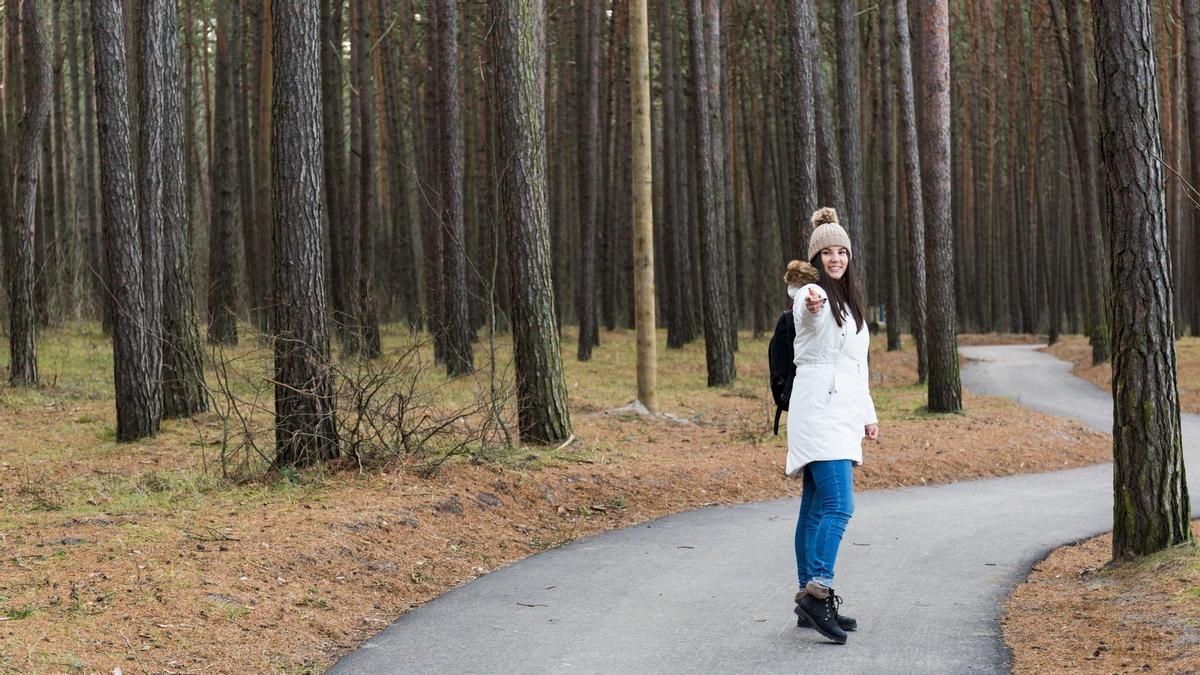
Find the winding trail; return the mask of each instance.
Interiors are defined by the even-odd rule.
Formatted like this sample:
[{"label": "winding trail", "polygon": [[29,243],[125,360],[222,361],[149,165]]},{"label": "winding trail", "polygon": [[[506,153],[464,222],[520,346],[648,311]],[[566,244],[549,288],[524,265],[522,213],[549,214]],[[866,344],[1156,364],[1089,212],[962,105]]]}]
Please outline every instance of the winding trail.
[{"label": "winding trail", "polygon": [[[845,599],[843,610],[860,621],[847,646],[826,644],[814,630],[797,628],[791,611],[795,571],[791,540],[799,499],[701,509],[594,536],[531,557],[461,586],[406,614],[333,667],[330,673],[508,673],[512,672],[631,673],[793,673],[821,669],[841,673],[949,673],[1010,671],[1010,656],[999,633],[999,604],[1036,561],[1055,548],[1111,529],[1111,465],[937,486],[861,493],[838,560],[838,591]],[[1101,431],[1111,432],[1111,397],[1071,374],[1069,364],[1027,346],[962,347],[972,362],[962,370],[963,384],[976,393],[1009,397],[1037,410],[1078,420]],[[1183,429],[1190,494],[1200,496],[1200,417],[1184,414]]]}]

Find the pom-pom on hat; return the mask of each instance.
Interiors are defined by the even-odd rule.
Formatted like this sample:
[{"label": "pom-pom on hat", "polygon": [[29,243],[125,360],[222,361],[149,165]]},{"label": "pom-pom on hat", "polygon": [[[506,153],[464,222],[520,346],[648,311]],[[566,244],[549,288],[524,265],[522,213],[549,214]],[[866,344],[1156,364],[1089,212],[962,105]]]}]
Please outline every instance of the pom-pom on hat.
[{"label": "pom-pom on hat", "polygon": [[808,249],[808,259],[812,260],[822,249],[832,246],[841,246],[847,249],[848,257],[852,258],[852,249],[849,237],[845,229],[838,223],[836,211],[832,208],[824,207],[814,212],[811,220],[813,228]]},{"label": "pom-pom on hat", "polygon": [[784,279],[788,285],[798,287],[819,281],[819,275],[815,267],[807,262],[797,260],[793,260],[788,263]]}]

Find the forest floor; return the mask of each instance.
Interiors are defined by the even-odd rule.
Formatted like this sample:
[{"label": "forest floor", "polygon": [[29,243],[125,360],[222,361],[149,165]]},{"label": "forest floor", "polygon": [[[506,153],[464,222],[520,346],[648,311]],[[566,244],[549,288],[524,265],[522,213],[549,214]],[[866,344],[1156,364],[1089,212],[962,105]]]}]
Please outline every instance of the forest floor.
[{"label": "forest floor", "polygon": [[[1092,673],[1145,672],[1200,673],[1200,548],[1192,543],[1133,563],[1110,564],[1112,539],[1111,533],[1058,549],[1036,565],[1005,603],[1004,639],[1013,651],[1015,673],[1067,672]],[[1044,351],[1074,364],[1073,373],[1107,391],[1111,391],[1111,363],[1092,366],[1090,344],[1085,336],[1069,335]],[[1200,414],[1200,338],[1188,338],[1176,341],[1179,397],[1182,412]],[[1194,521],[1193,533],[1200,538],[1200,521]]]},{"label": "forest floor", "polygon": [[[1005,604],[1004,637],[1013,652],[1014,673],[1059,672],[1107,674],[1139,672],[1172,673],[1200,673],[1200,547],[1189,543],[1130,563],[1110,564],[1112,533],[1058,549],[1034,566],[1030,576],[1016,588]],[[1193,536],[1200,539],[1200,521],[1192,521]]]},{"label": "forest floor", "polygon": [[[93,324],[48,331],[39,344],[43,385],[33,390],[0,390],[0,671],[39,672],[317,672],[409,609],[504,564],[587,535],[702,506],[798,496],[800,484],[783,476],[784,438],[771,436],[772,407],[766,383],[766,339],[741,335],[737,384],[717,389],[706,388],[703,343],[668,351],[659,333],[659,406],[674,416],[648,420],[615,412],[635,391],[634,334],[628,331],[604,332],[591,362],[576,362],[573,327],[565,330],[563,352],[576,441],[559,449],[484,443],[447,454],[399,453],[286,475],[254,475],[255,457],[247,439],[270,430],[251,406],[230,410],[229,400],[269,402],[269,351],[251,339],[218,357],[227,367],[208,374],[218,412],[166,423],[158,437],[132,444],[115,443],[110,341]],[[964,414],[936,415],[924,410],[925,388],[916,384],[914,352],[887,353],[879,336],[872,342],[872,389],[882,427],[881,441],[864,446],[865,464],[855,473],[859,489],[877,489],[1044,471],[1108,461],[1111,441],[1079,424],[1030,411],[1010,401],[967,394]],[[431,368],[420,372],[411,385],[446,409],[463,409],[494,386],[485,367],[477,375],[448,382]],[[408,353],[406,332],[391,326],[384,333],[385,362],[404,352],[431,361],[426,346]],[[963,336],[962,344],[1026,340],[1001,336]],[[501,389],[512,374],[503,356],[495,368]],[[235,411],[248,414],[252,434],[243,434]],[[476,353],[476,364],[487,363],[484,341]]]}]

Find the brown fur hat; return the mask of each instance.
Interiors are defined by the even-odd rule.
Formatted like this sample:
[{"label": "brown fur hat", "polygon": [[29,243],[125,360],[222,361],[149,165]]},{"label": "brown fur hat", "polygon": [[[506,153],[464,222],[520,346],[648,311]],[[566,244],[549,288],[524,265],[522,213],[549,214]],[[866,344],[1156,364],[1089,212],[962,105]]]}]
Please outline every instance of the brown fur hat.
[{"label": "brown fur hat", "polygon": [[817,270],[809,263],[798,260],[793,260],[788,263],[784,279],[787,284],[793,286],[802,286],[806,284],[815,283],[819,282],[819,275]]}]

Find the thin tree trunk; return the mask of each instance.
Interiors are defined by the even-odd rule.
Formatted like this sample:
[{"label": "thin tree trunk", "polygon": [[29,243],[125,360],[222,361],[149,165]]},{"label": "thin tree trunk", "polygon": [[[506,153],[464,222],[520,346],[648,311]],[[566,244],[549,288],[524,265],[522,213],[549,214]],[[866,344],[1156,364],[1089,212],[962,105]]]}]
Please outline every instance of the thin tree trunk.
[{"label": "thin tree trunk", "polygon": [[570,437],[572,432],[554,312],[554,290],[551,277],[548,219],[544,78],[543,9],[541,0],[499,0],[495,4],[493,41],[496,57],[498,139],[500,144],[500,196],[508,235],[511,307],[517,391],[518,429],[522,442],[555,444]]},{"label": "thin tree trunk", "polygon": [[913,80],[913,57],[911,35],[908,23],[907,0],[895,0],[895,13],[898,41],[900,131],[903,135],[904,163],[909,231],[909,256],[910,260],[912,311],[910,322],[918,357],[918,382],[925,383],[928,373],[928,352],[926,336],[926,275],[925,258],[926,252],[925,231],[926,223],[923,199],[923,182]]},{"label": "thin tree trunk", "polygon": [[258,62],[250,65],[259,67],[257,87],[254,92],[257,105],[257,121],[255,131],[257,146],[254,156],[254,224],[251,229],[254,240],[254,263],[258,277],[258,291],[265,306],[259,310],[259,327],[269,334],[272,329],[270,319],[272,315],[270,308],[272,269],[272,235],[269,224],[273,222],[271,177],[272,163],[270,154],[271,140],[271,113],[273,101],[273,55],[272,40],[273,36],[272,5],[273,0],[261,0],[261,14],[260,58]]},{"label": "thin tree trunk", "polygon": [[1128,0],[1095,0],[1093,18],[1096,64],[1100,77],[1100,152],[1105,208],[1102,214],[1112,224],[1111,235],[1113,294],[1111,299],[1113,360],[1114,517],[1113,558],[1120,560],[1148,554],[1191,539],[1189,524],[1190,505],[1184,467],[1176,373],[1170,260],[1163,189],[1162,148],[1155,80],[1155,66],[1149,5]]},{"label": "thin tree trunk", "polygon": [[95,74],[101,174],[101,195],[109,274],[109,291],[113,308],[113,343],[118,441],[129,441],[154,434],[158,431],[161,401],[155,396],[151,380],[159,377],[148,355],[154,335],[149,333],[144,288],[144,264],[138,232],[138,218],[128,105],[129,100],[124,31],[120,0],[93,0],[92,27],[95,52]]},{"label": "thin tree trunk", "polygon": [[596,282],[598,150],[599,118],[598,106],[600,33],[599,28],[601,7],[599,0],[581,0],[579,7],[580,19],[577,65],[576,91],[578,119],[579,213],[579,229],[581,262],[578,273],[577,308],[580,330],[577,357],[580,361],[589,361],[598,333],[595,299],[597,287]]},{"label": "thin tree trunk", "polygon": [[310,464],[339,455],[325,305],[324,248],[322,243],[321,182],[324,176],[321,145],[323,112],[319,102],[322,90],[318,16],[316,4],[302,0],[272,0],[273,96],[271,134],[274,268],[272,325],[276,332],[275,351],[276,467]]},{"label": "thin tree trunk", "polygon": [[357,333],[353,329],[351,296],[347,292],[345,257],[346,237],[342,234],[347,207],[345,200],[346,195],[343,94],[342,68],[343,18],[342,2],[336,0],[321,0],[321,68],[324,198],[328,208],[324,214],[325,230],[328,237],[329,265],[331,272],[331,307],[333,323],[343,350],[353,353],[357,350]]},{"label": "thin tree trunk", "polygon": [[791,218],[794,224],[789,227],[800,230],[800,236],[794,237],[793,245],[799,258],[806,258],[808,237],[803,236],[807,231],[805,224],[817,205],[816,131],[813,107],[817,94],[812,77],[813,71],[811,65],[818,57],[816,43],[816,19],[811,0],[786,0],[788,8],[789,51],[791,76],[789,92],[797,152],[789,153],[791,159]]},{"label": "thin tree trunk", "polygon": [[637,340],[637,398],[652,414],[658,411],[656,384],[657,369],[656,350],[652,196],[650,62],[648,28],[648,12],[645,0],[632,0],[629,5],[629,56],[632,111],[632,182],[634,210],[633,221],[633,254],[635,297],[635,321]]},{"label": "thin tree trunk", "polygon": [[147,368],[151,378],[149,395],[152,415],[157,419],[162,418],[163,282],[163,254],[164,208],[163,203],[165,150],[164,145],[166,92],[167,84],[165,42],[167,4],[173,4],[174,0],[144,0],[140,5],[139,93],[140,121],[138,133],[138,213],[141,242],[143,296],[145,309],[146,350]]},{"label": "thin tree trunk", "polygon": [[848,233],[854,245],[858,281],[866,297],[865,301],[870,305],[869,283],[871,259],[864,227],[865,221],[862,199],[863,188],[860,131],[859,47],[858,22],[855,2],[836,2],[836,15],[838,94],[836,107],[840,120],[839,141],[845,198],[844,203],[849,220]]},{"label": "thin tree trunk", "polygon": [[688,20],[691,46],[690,76],[694,92],[693,121],[697,136],[694,151],[699,210],[704,301],[704,321],[708,386],[724,386],[732,383],[736,376],[729,325],[728,290],[722,270],[725,263],[721,258],[723,246],[723,234],[717,227],[717,191],[722,188],[717,184],[712,165],[713,159],[708,110],[712,104],[703,74],[707,73],[705,40],[700,0],[689,0]]},{"label": "thin tree trunk", "polygon": [[213,344],[237,344],[238,277],[237,270],[241,234],[236,230],[236,210],[238,206],[237,166],[235,152],[235,102],[231,91],[236,67],[232,50],[238,38],[238,21],[237,0],[217,0],[217,54],[214,123],[214,138],[220,145],[211,157],[211,219],[209,233],[208,343]]},{"label": "thin tree trunk", "polygon": [[882,220],[885,231],[886,255],[886,295],[887,351],[896,351],[902,349],[900,328],[899,229],[897,209],[897,188],[895,157],[895,137],[894,88],[895,56],[893,41],[892,15],[895,8],[889,2],[880,6],[881,89],[879,95],[882,131],[879,135],[882,163],[882,189],[883,207]]},{"label": "thin tree trunk", "polygon": [[366,3],[359,6],[356,15],[355,38],[352,42],[357,79],[359,127],[359,153],[351,160],[361,162],[358,184],[350,187],[359,194],[357,200],[360,250],[359,275],[357,282],[357,298],[362,355],[367,358],[377,358],[381,353],[381,345],[375,284],[374,262],[377,251],[374,238],[378,216],[375,175],[375,118],[374,79],[370,72],[370,58],[367,52],[374,39],[370,31],[369,9]]},{"label": "thin tree trunk", "polygon": [[463,170],[464,152],[460,93],[459,89],[457,7],[453,0],[432,0],[435,78],[434,86],[438,91],[439,158],[440,176],[439,184],[442,200],[440,233],[445,259],[443,282],[447,373],[452,377],[472,372],[473,368],[469,321],[467,313],[466,244],[463,204]]},{"label": "thin tree trunk", "polygon": [[921,71],[922,99],[920,126],[921,136],[920,168],[927,220],[926,259],[936,263],[929,268],[926,291],[927,297],[928,407],[933,412],[954,412],[963,408],[955,332],[956,324],[953,277],[953,243],[951,217],[951,165],[949,17],[947,0],[921,0],[922,39],[918,42],[919,50],[916,60]]},{"label": "thin tree trunk", "polygon": [[38,383],[36,340],[36,308],[34,304],[34,279],[35,269],[34,244],[39,175],[39,154],[51,107],[52,71],[44,32],[37,9],[37,3],[26,0],[22,5],[23,88],[25,107],[20,123],[20,132],[12,170],[15,186],[11,228],[6,239],[9,254],[7,262],[10,305],[10,383],[15,386],[30,386]]},{"label": "thin tree trunk", "polygon": [[1101,298],[1105,296],[1104,269],[1107,265],[1100,217],[1096,178],[1097,171],[1092,141],[1091,86],[1085,63],[1085,39],[1083,33],[1082,0],[1068,0],[1068,29],[1073,82],[1067,91],[1072,111],[1075,145],[1083,178],[1084,233],[1086,237],[1086,250],[1087,262],[1084,266],[1085,278],[1088,289],[1089,336],[1092,347],[1093,364],[1105,363],[1109,357],[1109,326]]},{"label": "thin tree trunk", "polygon": [[[1183,0],[1183,20],[1185,31],[1185,45],[1184,58],[1186,62],[1188,135],[1190,142],[1191,169],[1189,181],[1193,188],[1200,189],[1200,0]],[[1191,335],[1200,335],[1200,274],[1196,274],[1194,265],[1184,265],[1180,258],[1180,268],[1192,270],[1193,279],[1198,281],[1192,285],[1191,301]],[[1200,207],[1191,207],[1192,240],[1191,261],[1200,260],[1200,235],[1196,234],[1200,226]],[[1191,192],[1191,199],[1197,200],[1196,192]]]},{"label": "thin tree trunk", "polygon": [[162,109],[163,127],[163,238],[162,335],[163,341],[162,374],[163,416],[170,418],[188,417],[208,409],[204,379],[202,346],[198,330],[191,245],[191,222],[185,189],[186,174],[184,136],[192,131],[184,127],[179,62],[178,27],[175,2],[167,0],[164,4],[163,43],[165,82]]}]

